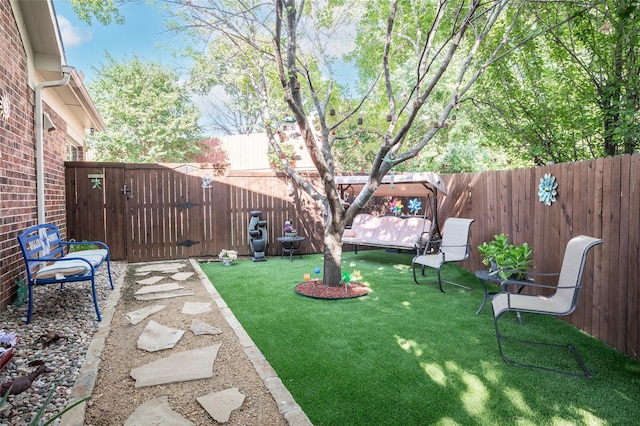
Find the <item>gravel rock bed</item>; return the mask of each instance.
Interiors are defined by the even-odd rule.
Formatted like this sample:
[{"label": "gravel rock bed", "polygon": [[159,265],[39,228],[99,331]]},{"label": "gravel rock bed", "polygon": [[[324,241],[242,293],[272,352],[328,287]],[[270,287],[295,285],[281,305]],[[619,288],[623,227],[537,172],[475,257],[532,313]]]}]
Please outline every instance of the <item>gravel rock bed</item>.
[{"label": "gravel rock bed", "polygon": [[[7,404],[0,408],[0,426],[26,425],[30,423],[50,393],[57,384],[56,392],[43,417],[45,421],[64,409],[68,403],[68,399],[83,362],[91,340],[99,325],[93,305],[90,282],[67,283],[63,289],[55,285],[40,286],[34,289],[34,307],[31,324],[25,324],[27,309],[26,301],[22,306],[9,306],[0,313],[0,328],[8,332],[17,332],[21,339],[14,350],[15,357],[0,373],[0,384],[30,373],[37,368],[27,365],[34,361],[43,361],[52,372],[47,372],[39,376],[29,388],[20,394],[10,396]],[[107,299],[111,292],[108,280],[105,264],[98,271],[96,287],[101,313]],[[120,276],[126,272],[126,263],[112,262],[111,266],[114,285]],[[44,342],[51,331],[62,337],[45,347]]]}]

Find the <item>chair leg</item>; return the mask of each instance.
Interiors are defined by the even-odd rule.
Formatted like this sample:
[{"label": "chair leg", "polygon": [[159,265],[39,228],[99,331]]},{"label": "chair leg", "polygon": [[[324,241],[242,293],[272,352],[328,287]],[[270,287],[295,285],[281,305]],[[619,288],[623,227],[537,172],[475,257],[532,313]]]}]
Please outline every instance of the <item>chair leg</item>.
[{"label": "chair leg", "polygon": [[33,286],[30,284],[28,284],[28,310],[27,315],[26,324],[30,324],[32,314],[33,302]]},{"label": "chair leg", "polygon": [[446,293],[445,292],[442,286],[441,273],[440,268],[442,264],[441,264],[436,268],[437,270],[438,282],[439,288],[442,293]]},{"label": "chair leg", "polygon": [[111,269],[110,264],[110,260],[108,256],[106,260],[107,262],[107,266],[109,281],[111,289],[112,291],[114,288],[114,287],[112,279]]},{"label": "chair leg", "polygon": [[[539,342],[512,338],[507,337],[500,333],[498,326],[498,321],[499,317],[494,316],[494,321],[499,350],[501,357],[506,364],[521,367],[553,372],[573,377],[590,379],[594,377],[592,373],[588,369],[583,361],[575,349],[572,345],[563,345],[543,342]],[[580,367],[584,374],[579,374],[568,371],[556,369],[539,365],[528,364],[512,360],[504,354],[502,343],[506,341],[532,346],[549,347],[567,350],[571,353],[573,357]]]},{"label": "chair leg", "polygon": [[415,283],[419,285],[420,283],[417,278],[416,271],[416,264],[412,262],[413,278]]},{"label": "chair leg", "polygon": [[442,280],[441,278],[441,274],[440,270],[441,266],[445,264],[447,262],[444,262],[437,266],[438,281],[441,292],[445,293],[442,284],[443,281],[449,284],[466,289],[467,290],[472,290],[474,289],[465,285],[446,280]]},{"label": "chair leg", "polygon": [[101,317],[98,304],[95,286],[95,278],[93,275],[91,278],[91,287],[93,300],[94,306],[97,316],[97,318],[99,322],[101,321]]}]

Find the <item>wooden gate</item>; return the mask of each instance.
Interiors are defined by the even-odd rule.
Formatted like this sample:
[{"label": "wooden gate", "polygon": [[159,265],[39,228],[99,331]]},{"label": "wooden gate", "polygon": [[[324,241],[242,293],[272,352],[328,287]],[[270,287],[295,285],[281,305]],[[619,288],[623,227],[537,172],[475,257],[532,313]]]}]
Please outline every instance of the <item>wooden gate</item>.
[{"label": "wooden gate", "polygon": [[212,256],[216,251],[213,235],[225,234],[224,229],[230,229],[229,217],[223,210],[214,208],[213,193],[219,199],[227,198],[227,185],[214,181],[213,170],[187,164],[178,165],[100,163],[67,163],[67,199],[68,237],[80,240],[94,240],[104,241],[110,246],[113,259],[125,259],[130,262],[178,259],[201,256]]},{"label": "wooden gate", "polygon": [[125,184],[125,168],[123,163],[100,163],[66,162],[65,167],[66,201],[67,221],[67,238],[82,241],[103,241],[110,247],[112,259],[126,259],[125,213],[126,199],[119,191]]},{"label": "wooden gate", "polygon": [[218,181],[214,181],[213,169],[207,169],[188,164],[175,166],[137,164],[125,165],[125,182],[120,191],[127,200],[126,221],[127,260],[131,262],[189,258],[194,257],[211,256],[223,247],[216,247],[214,235],[225,235],[230,227],[229,216],[224,209],[214,208],[214,197],[219,200],[228,198],[226,185]]}]

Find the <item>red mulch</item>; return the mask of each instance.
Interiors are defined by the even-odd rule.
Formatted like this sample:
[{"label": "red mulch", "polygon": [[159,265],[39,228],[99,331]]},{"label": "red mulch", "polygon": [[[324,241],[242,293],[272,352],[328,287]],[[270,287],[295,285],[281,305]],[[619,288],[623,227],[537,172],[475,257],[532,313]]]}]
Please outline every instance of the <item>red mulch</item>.
[{"label": "red mulch", "polygon": [[369,293],[369,288],[363,284],[355,283],[351,283],[346,285],[336,286],[329,286],[323,285],[322,280],[310,280],[312,281],[303,282],[294,287],[297,293],[308,297],[320,299],[346,299],[360,297]]}]

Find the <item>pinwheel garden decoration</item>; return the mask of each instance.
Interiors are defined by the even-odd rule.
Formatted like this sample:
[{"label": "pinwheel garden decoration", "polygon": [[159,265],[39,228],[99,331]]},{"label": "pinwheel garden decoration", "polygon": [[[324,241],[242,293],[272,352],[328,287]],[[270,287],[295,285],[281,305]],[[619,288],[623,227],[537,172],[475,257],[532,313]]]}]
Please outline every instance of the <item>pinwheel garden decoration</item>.
[{"label": "pinwheel garden decoration", "polygon": [[392,212],[393,213],[397,215],[401,213],[403,207],[404,207],[401,201],[402,200],[395,199],[394,198],[390,204],[390,208]]},{"label": "pinwheel garden decoration", "polygon": [[550,174],[551,173],[547,173],[540,179],[539,192],[538,190],[539,201],[540,201],[547,206],[550,206],[556,199],[558,183],[555,181],[555,177]]},{"label": "pinwheel garden decoration", "polygon": [[421,208],[421,201],[420,201],[416,198],[411,200],[410,199],[408,206],[410,213],[415,214],[417,214]]}]

